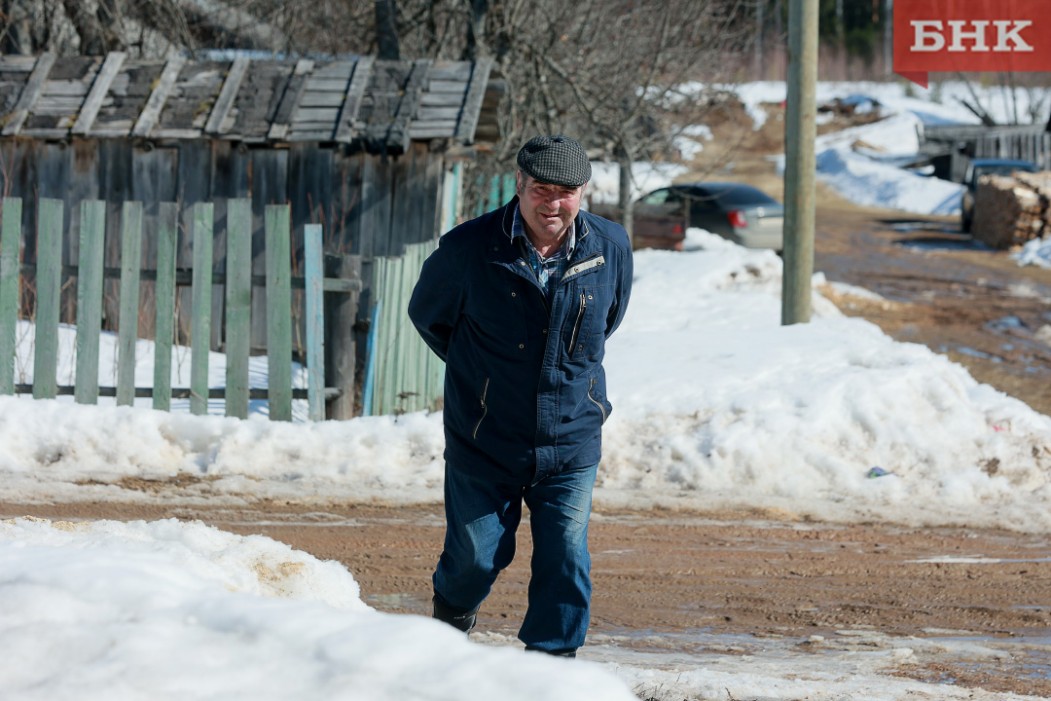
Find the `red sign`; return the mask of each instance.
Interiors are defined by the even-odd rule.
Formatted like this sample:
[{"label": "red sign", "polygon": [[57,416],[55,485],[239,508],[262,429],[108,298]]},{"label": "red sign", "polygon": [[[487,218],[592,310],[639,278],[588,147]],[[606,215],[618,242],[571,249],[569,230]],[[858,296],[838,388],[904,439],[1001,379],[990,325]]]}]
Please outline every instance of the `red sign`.
[{"label": "red sign", "polygon": [[928,72],[1038,72],[1051,70],[1051,3],[1045,0],[895,0],[893,7],[894,49],[894,72],[926,88]]}]

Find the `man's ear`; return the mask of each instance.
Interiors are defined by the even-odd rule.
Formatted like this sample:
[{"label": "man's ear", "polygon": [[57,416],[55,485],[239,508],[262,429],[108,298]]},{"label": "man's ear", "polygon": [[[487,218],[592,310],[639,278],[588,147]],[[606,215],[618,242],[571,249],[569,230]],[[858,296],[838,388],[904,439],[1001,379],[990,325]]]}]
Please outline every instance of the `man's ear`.
[{"label": "man's ear", "polygon": [[521,198],[523,187],[523,173],[518,169],[515,173],[516,181],[516,193]]}]

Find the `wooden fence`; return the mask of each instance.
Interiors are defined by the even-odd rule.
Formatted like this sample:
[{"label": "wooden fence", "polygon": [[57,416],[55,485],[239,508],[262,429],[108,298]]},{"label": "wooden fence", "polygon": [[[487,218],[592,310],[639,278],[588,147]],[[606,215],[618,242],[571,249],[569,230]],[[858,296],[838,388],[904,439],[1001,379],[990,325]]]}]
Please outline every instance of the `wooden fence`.
[{"label": "wooden fence", "polygon": [[[326,258],[322,251],[322,227],[315,224],[304,225],[303,277],[293,276],[289,205],[265,206],[265,276],[252,276],[251,201],[243,198],[227,201],[225,273],[213,272],[213,204],[199,202],[192,207],[188,235],[194,252],[192,271],[176,269],[180,211],[176,203],[160,203],[155,229],[145,232],[156,245],[156,266],[143,269],[143,204],[124,202],[119,226],[121,261],[118,271],[104,267],[106,202],[88,199],[79,203],[79,233],[77,266],[63,266],[63,201],[40,198],[36,219],[34,264],[23,265],[22,200],[4,197],[0,230],[0,395],[31,392],[34,398],[46,399],[71,394],[77,403],[94,404],[100,396],[114,396],[118,405],[131,405],[136,397],[152,397],[153,408],[168,410],[173,398],[188,398],[192,414],[206,414],[208,398],[224,398],[226,416],[246,417],[250,399],[266,399],[271,420],[291,420],[293,399],[307,399],[309,419],[350,418],[354,412],[354,322],[360,285],[360,261],[348,256]],[[98,376],[103,284],[106,277],[119,277],[116,387],[100,387]],[[141,304],[140,280],[153,280],[155,347],[153,384],[149,387],[135,387],[136,345]],[[76,333],[75,382],[71,387],[57,384],[61,295],[64,283],[76,279]],[[171,387],[171,368],[178,286],[192,287],[189,387]],[[249,387],[252,287],[265,287],[267,388]],[[224,290],[226,373],[224,387],[209,387],[213,290],[217,282]],[[31,313],[35,328],[32,385],[15,383],[16,329],[19,313],[26,311],[26,298],[33,297]],[[302,289],[304,304],[306,389],[292,388],[293,289]]]},{"label": "wooden fence", "polygon": [[1043,124],[1025,125],[1003,125],[997,126],[952,124],[954,125],[925,125],[920,132],[920,152],[930,155],[935,165],[935,176],[961,183],[972,158],[1008,158],[1029,160],[1042,169],[1051,168],[1051,137]]},{"label": "wooden fence", "polygon": [[362,413],[368,415],[385,415],[440,408],[443,395],[444,365],[429,349],[408,320],[408,302],[425,259],[436,248],[436,242],[407,245],[402,256],[376,259],[372,269],[372,288],[378,297],[373,307],[362,402]]}]

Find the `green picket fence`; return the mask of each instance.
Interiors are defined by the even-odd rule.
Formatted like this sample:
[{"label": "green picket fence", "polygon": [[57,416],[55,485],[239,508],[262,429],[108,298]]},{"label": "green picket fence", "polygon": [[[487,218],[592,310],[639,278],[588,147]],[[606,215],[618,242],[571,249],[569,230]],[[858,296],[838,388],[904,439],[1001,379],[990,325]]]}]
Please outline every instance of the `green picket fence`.
[{"label": "green picket fence", "polygon": [[[74,386],[59,386],[57,379],[61,290],[63,282],[63,201],[43,198],[38,203],[35,265],[21,265],[22,203],[18,198],[3,198],[0,225],[0,395],[32,393],[33,398],[46,399],[72,394],[77,403],[95,404],[100,396],[115,396],[117,405],[131,405],[136,397],[152,397],[152,407],[169,411],[172,398],[188,398],[192,414],[206,414],[210,398],[224,398],[226,416],[246,418],[250,399],[266,399],[271,420],[291,420],[293,399],[307,399],[309,420],[326,419],[326,403],[350,391],[350,387],[326,386],[325,357],[325,293],[354,294],[361,289],[360,280],[323,277],[322,226],[304,226],[303,278],[292,276],[290,209],[288,205],[265,206],[266,281],[252,278],[252,207],[247,198],[227,201],[226,276],[213,275],[213,203],[197,203],[192,208],[190,232],[193,252],[189,387],[171,387],[171,360],[175,333],[177,278],[176,260],[179,210],[175,203],[160,203],[155,229],[145,233],[156,242],[156,270],[140,270],[143,236],[143,204],[124,202],[120,220],[121,248],[116,387],[100,387],[98,377],[100,332],[102,323],[106,213],[106,202],[88,199],[79,204],[79,248],[76,269],[76,353]],[[141,278],[153,278],[155,287],[155,353],[153,387],[134,386]],[[35,288],[33,382],[29,385],[15,383],[16,329],[20,305],[20,274],[31,273]],[[266,388],[250,388],[249,373],[252,286],[265,283],[268,379]],[[213,286],[218,283],[225,286],[226,386],[208,387]],[[292,286],[304,288],[307,389],[292,388],[293,335]]]}]

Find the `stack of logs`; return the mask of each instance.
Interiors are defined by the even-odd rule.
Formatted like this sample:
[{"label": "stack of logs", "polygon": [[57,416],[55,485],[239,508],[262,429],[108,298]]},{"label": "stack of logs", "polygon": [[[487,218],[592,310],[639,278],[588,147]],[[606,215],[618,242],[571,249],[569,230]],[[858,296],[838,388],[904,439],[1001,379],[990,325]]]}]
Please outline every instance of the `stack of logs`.
[{"label": "stack of logs", "polygon": [[993,248],[1004,249],[1020,246],[1033,239],[1041,238],[1051,233],[1051,172],[1016,172],[1009,176],[992,175],[980,177],[975,193],[974,214],[972,229],[975,239]]}]

